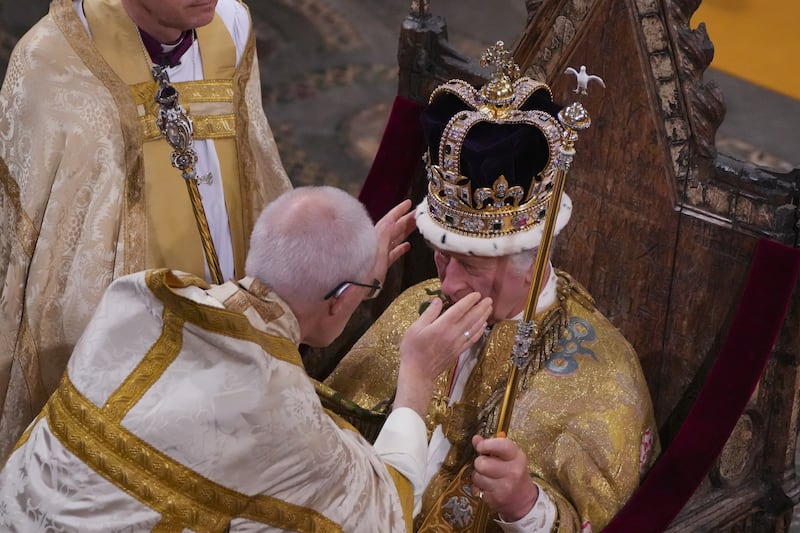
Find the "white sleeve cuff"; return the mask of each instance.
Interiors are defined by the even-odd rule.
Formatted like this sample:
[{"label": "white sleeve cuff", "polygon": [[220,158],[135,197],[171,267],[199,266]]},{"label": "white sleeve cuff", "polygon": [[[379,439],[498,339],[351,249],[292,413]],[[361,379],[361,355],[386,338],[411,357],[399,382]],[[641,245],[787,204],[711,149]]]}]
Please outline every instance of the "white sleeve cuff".
[{"label": "white sleeve cuff", "polygon": [[414,496],[414,515],[419,513],[421,506],[421,500],[424,489],[424,480],[427,456],[427,431],[424,421],[414,410],[404,407],[400,407],[393,410],[386,419],[385,423],[374,444],[374,448],[383,461],[394,468],[408,479],[413,488]]},{"label": "white sleeve cuff", "polygon": [[505,533],[550,533],[557,516],[557,510],[555,504],[546,492],[537,484],[539,494],[536,502],[529,512],[519,520],[514,522],[506,522],[501,519],[494,520]]}]

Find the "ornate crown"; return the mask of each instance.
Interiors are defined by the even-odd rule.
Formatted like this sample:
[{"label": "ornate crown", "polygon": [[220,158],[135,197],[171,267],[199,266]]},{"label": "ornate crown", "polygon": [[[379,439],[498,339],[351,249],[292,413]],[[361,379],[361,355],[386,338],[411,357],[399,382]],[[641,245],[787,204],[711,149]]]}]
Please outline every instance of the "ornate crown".
[{"label": "ornate crown", "polygon": [[[451,80],[435,89],[421,118],[428,144],[425,162],[429,182],[427,196],[418,209],[418,226],[425,237],[436,245],[454,251],[484,255],[502,255],[537,246],[540,238],[527,232],[542,224],[550,200],[559,148],[565,130],[556,116],[560,108],[552,102],[552,93],[546,84],[519,75],[519,68],[500,40],[482,55],[480,66],[495,66],[495,72],[479,91],[463,80]],[[571,203],[565,194],[566,208],[556,229],[560,230],[569,218]],[[439,227],[441,235],[436,235],[427,218]],[[508,246],[497,240],[510,239]],[[472,239],[492,240],[483,243]]]}]

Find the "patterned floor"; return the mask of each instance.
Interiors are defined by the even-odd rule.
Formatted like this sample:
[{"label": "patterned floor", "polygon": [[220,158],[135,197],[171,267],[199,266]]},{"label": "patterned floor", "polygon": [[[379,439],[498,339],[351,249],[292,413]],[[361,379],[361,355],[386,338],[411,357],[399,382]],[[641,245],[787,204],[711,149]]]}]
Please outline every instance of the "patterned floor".
[{"label": "patterned floor", "polygon": [[[249,0],[257,38],[265,106],[286,168],[295,185],[331,183],[356,194],[370,166],[396,89],[396,52],[398,31],[409,5],[409,0]],[[711,71],[707,75],[721,87],[726,97],[728,115],[718,134],[718,149],[740,159],[750,160],[784,173],[800,166],[800,128],[800,102],[768,92],[731,77]],[[467,56],[476,58],[487,45],[499,39],[512,43],[526,19],[523,0],[495,0],[487,10],[487,3],[474,0],[432,2],[434,13],[446,17],[451,44]],[[3,72],[14,41],[47,11],[48,0],[0,0],[0,76]],[[799,515],[791,532],[800,533]],[[478,12],[482,24],[473,24]]]}]

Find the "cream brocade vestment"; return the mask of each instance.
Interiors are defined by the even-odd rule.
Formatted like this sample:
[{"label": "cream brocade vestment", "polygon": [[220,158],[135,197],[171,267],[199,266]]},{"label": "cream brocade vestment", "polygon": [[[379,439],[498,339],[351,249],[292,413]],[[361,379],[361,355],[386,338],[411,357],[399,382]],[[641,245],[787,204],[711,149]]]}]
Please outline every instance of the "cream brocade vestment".
[{"label": "cream brocade vestment", "polygon": [[[22,38],[12,54],[0,97],[0,350],[0,459],[4,457],[55,388],[73,348],[108,284],[119,276],[147,268],[167,266],[203,275],[204,264],[196,226],[182,177],[169,163],[170,149],[155,127],[155,85],[150,75],[150,63],[133,23],[120,13],[122,0],[85,0],[83,5],[94,40],[90,38],[71,0],[54,0],[49,13]],[[202,72],[208,79],[175,84],[194,121],[196,141],[212,140],[222,176],[215,177],[224,187],[227,221],[237,277],[241,275],[250,230],[262,207],[290,187],[262,107],[254,36],[245,34],[240,62],[222,10],[237,10],[245,19],[234,21],[237,27],[251,28],[246,8],[234,0],[220,0],[214,22],[197,31],[198,38],[189,53],[202,53]]]},{"label": "cream brocade vestment", "polygon": [[4,531],[99,531],[220,532],[230,523],[232,531],[273,531],[277,528],[295,531],[401,532],[409,525],[413,498],[410,483],[384,464],[378,453],[353,429],[323,410],[298,354],[299,325],[286,304],[265,286],[249,278],[209,289],[195,277],[158,269],[126,276],[112,284],[75,349],[61,384],[0,474],[0,528]]},{"label": "cream brocade vestment", "polygon": [[[531,351],[547,358],[541,369],[527,368],[523,373],[510,424],[509,436],[527,453],[532,479],[545,491],[557,508],[557,527],[560,532],[601,530],[636,489],[642,474],[649,468],[659,449],[650,396],[636,353],[622,335],[595,307],[588,293],[565,273],[558,272],[558,305],[536,317],[544,333],[534,341]],[[470,494],[469,466],[475,457],[470,438],[475,434],[490,435],[496,428],[517,322],[508,321],[495,324],[486,340],[479,359],[468,378],[461,399],[448,408],[451,372],[445,372],[437,379],[434,396],[426,421],[430,435],[439,424],[452,445],[439,472],[433,477],[423,497],[421,513],[415,526],[429,532],[469,532],[477,501]],[[439,280],[429,280],[406,290],[400,295],[343,359],[325,383],[362,407],[371,408],[392,397],[397,376],[399,341],[419,315],[419,309],[440,287]]]}]

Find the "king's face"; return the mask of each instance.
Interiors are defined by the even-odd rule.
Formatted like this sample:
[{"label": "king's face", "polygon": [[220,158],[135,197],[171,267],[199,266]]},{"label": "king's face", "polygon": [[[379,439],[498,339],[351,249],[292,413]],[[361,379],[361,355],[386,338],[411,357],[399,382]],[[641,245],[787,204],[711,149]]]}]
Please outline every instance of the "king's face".
[{"label": "king's face", "polygon": [[510,256],[494,257],[475,256],[448,252],[434,248],[434,258],[442,288],[443,295],[452,302],[456,302],[471,292],[479,292],[482,296],[492,298],[493,308],[489,321],[491,323],[513,318],[524,310],[529,288],[529,272],[520,272],[513,263]]}]

